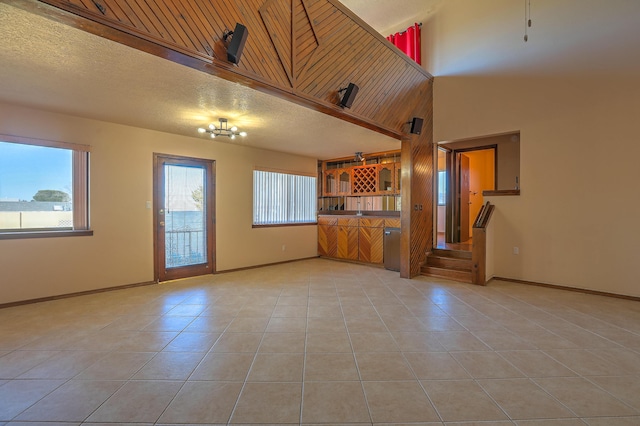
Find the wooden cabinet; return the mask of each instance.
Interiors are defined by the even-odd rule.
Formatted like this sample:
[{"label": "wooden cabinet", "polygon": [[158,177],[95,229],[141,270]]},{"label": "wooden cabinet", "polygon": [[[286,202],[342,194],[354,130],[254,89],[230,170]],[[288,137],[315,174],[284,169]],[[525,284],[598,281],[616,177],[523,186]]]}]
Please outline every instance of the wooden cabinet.
[{"label": "wooden cabinet", "polygon": [[327,170],[324,172],[323,187],[323,196],[331,196],[350,195],[351,193],[352,180],[351,171],[347,168],[343,169],[337,169]]},{"label": "wooden cabinet", "polygon": [[337,257],[343,259],[358,260],[358,247],[359,243],[358,238],[358,218],[346,217],[344,218],[338,218],[337,241]]},{"label": "wooden cabinet", "polygon": [[384,163],[380,164],[352,167],[352,176],[351,195],[388,195],[400,193],[400,163]]},{"label": "wooden cabinet", "polygon": [[322,256],[351,260],[357,260],[363,262],[381,265],[384,261],[383,251],[384,233],[384,227],[400,228],[400,218],[371,216],[365,217],[343,216],[327,216],[318,217],[318,253]]},{"label": "wooden cabinet", "polygon": [[325,217],[318,217],[318,254],[322,256],[331,257],[337,257],[337,217]]},{"label": "wooden cabinet", "polygon": [[378,264],[383,264],[383,243],[385,218],[361,218],[359,221],[359,260],[363,262]]},{"label": "wooden cabinet", "polygon": [[[363,197],[380,197],[380,210],[382,210],[382,204],[389,205],[389,200],[382,201],[383,196],[400,196],[401,182],[400,151],[388,151],[388,152],[367,156],[365,161],[357,161],[352,158],[343,158],[318,162],[318,192],[320,198],[339,198],[337,210],[344,210],[344,206],[351,205],[348,199],[359,199]],[[397,197],[390,210],[399,210],[399,198]],[[331,211],[336,205],[336,200],[330,200]],[[324,201],[320,199],[320,204],[325,205]],[[347,210],[356,210],[347,208]]]}]

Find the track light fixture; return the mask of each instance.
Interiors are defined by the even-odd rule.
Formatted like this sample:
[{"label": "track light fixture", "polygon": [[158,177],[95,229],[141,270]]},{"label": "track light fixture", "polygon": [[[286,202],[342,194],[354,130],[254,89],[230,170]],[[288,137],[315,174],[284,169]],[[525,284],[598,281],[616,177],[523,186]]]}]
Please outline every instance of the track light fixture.
[{"label": "track light fixture", "polygon": [[234,140],[236,136],[240,136],[244,137],[247,136],[247,133],[243,131],[238,131],[238,128],[236,126],[228,127],[228,120],[225,118],[219,118],[219,126],[217,127],[213,123],[209,124],[208,128],[198,128],[198,132],[203,134],[205,133],[209,134],[212,139],[218,136],[226,136]]},{"label": "track light fixture", "polygon": [[359,89],[357,85],[353,83],[349,83],[347,87],[339,89],[338,92],[339,93],[345,92],[340,101],[340,106],[346,108],[350,108],[352,104]]},{"label": "track light fixture", "polygon": [[364,161],[363,153],[361,152],[356,152],[355,155],[354,161],[356,162],[360,162]]}]

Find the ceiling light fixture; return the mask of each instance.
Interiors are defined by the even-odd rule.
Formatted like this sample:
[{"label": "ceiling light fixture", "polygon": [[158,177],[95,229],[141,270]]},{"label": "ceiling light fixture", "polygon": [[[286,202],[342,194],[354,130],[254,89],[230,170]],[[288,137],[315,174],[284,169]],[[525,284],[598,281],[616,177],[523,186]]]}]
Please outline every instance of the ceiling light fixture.
[{"label": "ceiling light fixture", "polygon": [[361,152],[356,152],[355,155],[354,161],[359,162],[365,161],[364,160],[363,153]]},{"label": "ceiling light fixture", "polygon": [[247,136],[247,133],[243,131],[238,131],[238,128],[236,126],[228,127],[228,120],[225,118],[219,118],[219,126],[217,127],[213,123],[209,124],[208,128],[198,128],[198,132],[203,134],[206,133],[210,134],[210,138],[214,138],[218,136],[226,136],[234,140],[236,136],[240,136],[244,137]]}]

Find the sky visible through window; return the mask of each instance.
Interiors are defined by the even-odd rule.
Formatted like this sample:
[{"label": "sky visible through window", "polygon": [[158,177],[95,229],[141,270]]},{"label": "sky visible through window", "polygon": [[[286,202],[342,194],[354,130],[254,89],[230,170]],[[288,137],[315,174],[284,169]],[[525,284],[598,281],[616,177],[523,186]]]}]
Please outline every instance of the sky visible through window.
[{"label": "sky visible through window", "polygon": [[67,149],[54,148],[4,142],[0,142],[0,201],[31,201],[36,193],[40,190],[56,190],[65,192],[72,196],[72,151]]}]

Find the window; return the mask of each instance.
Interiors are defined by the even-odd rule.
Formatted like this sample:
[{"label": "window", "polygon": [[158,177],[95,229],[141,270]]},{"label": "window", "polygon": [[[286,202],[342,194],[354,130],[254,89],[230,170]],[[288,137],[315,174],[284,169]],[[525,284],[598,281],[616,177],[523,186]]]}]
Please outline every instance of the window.
[{"label": "window", "polygon": [[316,223],[316,177],[260,170],[254,170],[253,205],[253,225],[272,225]]},{"label": "window", "polygon": [[445,205],[446,203],[446,171],[438,171],[438,205]]},{"label": "window", "polygon": [[82,234],[89,235],[88,226],[88,146],[0,135],[0,239],[60,236],[65,233],[72,235]]}]

